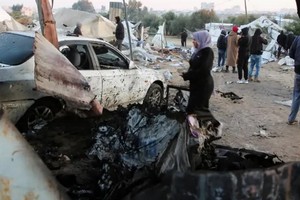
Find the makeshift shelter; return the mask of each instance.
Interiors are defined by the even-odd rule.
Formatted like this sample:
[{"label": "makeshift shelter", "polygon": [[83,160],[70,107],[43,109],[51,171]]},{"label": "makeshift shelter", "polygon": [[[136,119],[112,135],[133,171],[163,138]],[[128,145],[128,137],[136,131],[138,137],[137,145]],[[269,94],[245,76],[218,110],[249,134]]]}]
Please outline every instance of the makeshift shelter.
[{"label": "makeshift shelter", "polygon": [[243,25],[240,26],[240,29],[247,27],[249,28],[249,34],[252,36],[257,28],[260,28],[263,32],[263,34],[267,37],[268,41],[268,45],[264,48],[264,51],[262,56],[263,60],[262,62],[265,63],[276,60],[275,53],[278,49],[278,45],[276,41],[278,36],[279,35],[281,30],[285,30],[284,29],[275,23],[273,22],[265,16],[262,16],[257,19],[247,24]]},{"label": "makeshift shelter", "polygon": [[261,28],[264,32],[264,30],[268,31],[263,33],[270,35],[269,36],[273,39],[276,40],[281,30],[284,30],[284,28],[280,27],[280,26],[273,22],[265,16],[262,16],[257,19],[247,24],[243,25],[240,26],[240,30],[241,29],[245,27],[248,27],[249,29],[249,34],[252,35],[254,34],[254,32],[257,28]]},{"label": "makeshift shelter", "polygon": [[159,28],[155,36],[153,37],[152,42],[153,46],[156,47],[161,48],[165,48],[165,47],[167,43],[164,36],[165,28],[165,23],[164,21],[163,25],[159,26]]},{"label": "makeshift shelter", "polygon": [[115,31],[116,26],[113,22],[99,14],[95,14],[82,11],[64,8],[63,8],[54,13],[54,17],[56,22],[56,26],[59,33],[65,33],[68,31],[73,32],[74,28],[75,28],[77,23],[81,23],[82,24],[82,28],[81,28],[83,35],[83,36],[88,37],[97,38],[101,38],[107,41],[109,41],[115,38],[115,36],[113,32]]},{"label": "makeshift shelter", "polygon": [[205,28],[210,34],[212,39],[212,43],[215,43],[216,45],[217,41],[218,37],[219,37],[222,30],[225,30],[226,32],[230,31],[233,25],[234,24],[228,23],[207,23],[206,25],[205,23]]},{"label": "makeshift shelter", "polygon": [[[135,29],[135,25],[128,21],[129,30],[131,41],[131,45],[132,43],[133,47],[136,47],[137,46],[138,38],[134,35],[136,31]],[[124,37],[123,44],[124,45],[128,47],[129,47],[129,38],[128,34],[126,21],[123,21],[122,23],[124,27],[124,31],[125,35]]]},{"label": "makeshift shelter", "polygon": [[14,19],[14,18],[9,15],[5,10],[0,7],[0,32],[7,31],[22,31],[27,30],[27,27],[26,27],[15,20]]}]

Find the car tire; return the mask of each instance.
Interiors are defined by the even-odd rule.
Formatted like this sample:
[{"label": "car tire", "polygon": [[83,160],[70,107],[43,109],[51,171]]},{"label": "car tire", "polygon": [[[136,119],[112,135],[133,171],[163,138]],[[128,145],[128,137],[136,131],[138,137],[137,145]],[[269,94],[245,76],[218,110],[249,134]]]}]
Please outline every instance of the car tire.
[{"label": "car tire", "polygon": [[155,83],[153,83],[148,90],[144,100],[144,104],[149,107],[159,107],[161,105],[163,98],[163,90],[161,86]]},{"label": "car tire", "polygon": [[54,118],[58,112],[62,110],[63,107],[61,103],[57,100],[51,100],[46,99],[38,101],[30,107],[18,122],[16,125],[20,132],[32,131],[36,131],[38,129],[37,125],[44,125],[54,119]]}]

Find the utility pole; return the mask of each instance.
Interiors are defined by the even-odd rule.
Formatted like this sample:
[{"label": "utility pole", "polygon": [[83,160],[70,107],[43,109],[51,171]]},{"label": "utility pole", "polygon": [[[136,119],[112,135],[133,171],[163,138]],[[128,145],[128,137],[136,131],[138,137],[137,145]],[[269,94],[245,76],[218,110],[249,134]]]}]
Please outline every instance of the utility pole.
[{"label": "utility pole", "polygon": [[248,18],[247,9],[247,5],[246,0],[244,0],[245,10],[246,21],[248,24]]},{"label": "utility pole", "polygon": [[[56,23],[53,16],[52,9],[48,0],[36,0],[37,8],[38,8],[39,20],[43,36],[57,48],[58,48],[58,41],[56,27]],[[52,6],[54,1],[55,0],[52,0]]]},{"label": "utility pole", "polygon": [[131,41],[130,28],[128,22],[127,13],[127,9],[126,5],[125,0],[123,0],[124,7],[125,19],[126,24],[127,28],[128,37],[130,50],[130,54],[131,60],[133,60],[132,47]]}]

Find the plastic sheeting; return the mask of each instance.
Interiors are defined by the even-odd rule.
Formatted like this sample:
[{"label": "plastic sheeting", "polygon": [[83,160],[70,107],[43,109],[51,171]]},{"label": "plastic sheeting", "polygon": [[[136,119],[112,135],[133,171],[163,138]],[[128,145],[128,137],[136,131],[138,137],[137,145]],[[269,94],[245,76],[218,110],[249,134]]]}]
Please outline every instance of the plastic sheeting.
[{"label": "plastic sheeting", "polygon": [[102,38],[105,40],[109,41],[115,38],[114,32],[116,27],[115,23],[104,17],[99,14],[94,14],[87,12],[76,10],[71,9],[63,8],[54,13],[54,17],[56,21],[56,26],[60,34],[67,33],[68,31],[72,33],[77,23],[81,23],[82,24],[82,28],[81,28],[83,36],[87,37],[98,38]]},{"label": "plastic sheeting", "polygon": [[4,10],[0,7],[0,21],[1,23],[0,28],[0,32],[7,31],[21,31],[28,30],[27,27],[26,27],[15,20]]},{"label": "plastic sheeting", "polygon": [[159,115],[151,117],[147,116],[140,109],[134,108],[128,112],[126,129],[125,133],[120,129],[116,129],[110,126],[100,126],[97,134],[95,143],[91,149],[88,155],[97,155],[100,160],[108,159],[109,160],[114,160],[116,156],[120,156],[121,162],[130,168],[134,167],[139,168],[150,165],[156,161],[162,154],[167,147],[169,143],[180,131],[180,124],[175,120],[168,118],[164,115]]},{"label": "plastic sheeting", "polygon": [[158,30],[155,36],[153,37],[152,42],[153,46],[159,48],[166,48],[164,47],[168,44],[167,43],[164,36],[165,28],[165,23],[164,21],[163,25],[159,26]]}]

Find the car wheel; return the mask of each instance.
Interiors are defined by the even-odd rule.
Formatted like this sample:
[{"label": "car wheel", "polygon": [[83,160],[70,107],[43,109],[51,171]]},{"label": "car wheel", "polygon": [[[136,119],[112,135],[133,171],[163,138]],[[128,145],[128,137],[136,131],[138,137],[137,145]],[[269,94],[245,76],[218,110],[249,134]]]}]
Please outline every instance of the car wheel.
[{"label": "car wheel", "polygon": [[58,112],[62,109],[62,105],[58,102],[51,101],[47,100],[43,100],[36,103],[28,109],[24,115],[19,121],[16,126],[21,132],[28,131],[33,131],[33,132],[41,128],[49,122],[54,119],[54,118]]},{"label": "car wheel", "polygon": [[148,91],[146,95],[144,100],[144,104],[146,104],[146,106],[155,107],[160,106],[162,101],[163,96],[163,92],[162,87],[157,84],[153,83],[148,90]]}]

